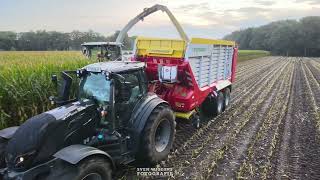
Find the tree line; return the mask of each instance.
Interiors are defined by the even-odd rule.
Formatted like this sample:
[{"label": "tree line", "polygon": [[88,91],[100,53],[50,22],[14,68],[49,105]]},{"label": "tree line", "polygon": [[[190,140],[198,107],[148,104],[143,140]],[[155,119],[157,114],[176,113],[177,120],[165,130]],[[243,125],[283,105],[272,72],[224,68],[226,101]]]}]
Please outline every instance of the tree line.
[{"label": "tree line", "polygon": [[[26,51],[44,51],[67,50],[80,50],[81,44],[85,42],[106,41],[115,41],[120,31],[117,31],[113,34],[107,37],[99,33],[90,30],[86,32],[83,32],[75,30],[67,33],[54,31],[37,30],[39,31],[21,32],[17,33],[12,31],[0,31],[0,50],[11,51],[9,50]],[[126,35],[124,42],[124,49],[130,49],[133,42],[133,40]]]},{"label": "tree line", "polygon": [[239,49],[257,50],[257,49],[270,51],[273,55],[298,56],[320,56],[320,16],[310,16],[297,20],[285,20],[273,22],[263,26],[236,31],[224,37],[224,39],[236,41],[239,45]]}]

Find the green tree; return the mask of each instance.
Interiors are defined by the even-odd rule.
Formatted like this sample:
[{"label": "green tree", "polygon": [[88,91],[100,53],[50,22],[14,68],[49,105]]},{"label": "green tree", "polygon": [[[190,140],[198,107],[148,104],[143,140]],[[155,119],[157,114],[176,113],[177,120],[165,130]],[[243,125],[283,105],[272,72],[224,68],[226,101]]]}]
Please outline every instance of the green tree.
[{"label": "green tree", "polygon": [[315,56],[320,56],[320,16],[314,16],[312,17],[305,17],[298,21],[296,20],[286,20],[274,22],[268,24],[260,27],[252,28],[236,31],[224,37],[225,39],[232,40],[236,41],[239,45],[239,49],[258,49],[270,51],[274,54],[277,55],[304,56],[302,55]]},{"label": "green tree", "polygon": [[0,31],[0,50],[10,50],[15,49],[16,45],[16,41],[17,35],[15,32],[5,31]]}]

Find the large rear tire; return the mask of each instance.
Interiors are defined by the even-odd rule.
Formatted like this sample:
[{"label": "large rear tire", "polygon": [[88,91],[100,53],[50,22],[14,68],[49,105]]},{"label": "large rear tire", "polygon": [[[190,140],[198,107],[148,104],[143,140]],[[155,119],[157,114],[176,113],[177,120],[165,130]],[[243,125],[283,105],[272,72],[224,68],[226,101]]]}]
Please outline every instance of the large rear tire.
[{"label": "large rear tire", "polygon": [[140,150],[138,156],[138,160],[143,161],[147,164],[154,165],[167,158],[174,141],[176,121],[175,123],[175,117],[172,111],[169,106],[165,105],[160,105],[155,108],[151,114],[148,119],[141,135],[142,139],[140,146]]},{"label": "large rear tire", "polygon": [[112,170],[108,161],[103,158],[99,157],[90,157],[86,159],[81,161],[80,163],[76,165],[72,165],[66,162],[62,161],[59,166],[60,167],[55,167],[45,180],[71,180],[69,179],[76,180],[111,180],[112,178]]},{"label": "large rear tire", "polygon": [[208,117],[211,117],[219,115],[223,110],[224,106],[224,96],[222,92],[220,91],[219,90],[216,97],[211,97],[211,95],[207,97],[205,101],[202,103],[201,108],[202,112]]}]

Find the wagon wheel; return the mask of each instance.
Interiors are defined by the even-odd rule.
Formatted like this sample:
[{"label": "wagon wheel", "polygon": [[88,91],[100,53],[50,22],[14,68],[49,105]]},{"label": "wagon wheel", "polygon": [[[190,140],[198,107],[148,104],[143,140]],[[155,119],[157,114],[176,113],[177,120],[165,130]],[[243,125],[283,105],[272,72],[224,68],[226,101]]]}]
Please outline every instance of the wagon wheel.
[{"label": "wagon wheel", "polygon": [[228,88],[226,88],[223,94],[224,94],[224,102],[223,111],[229,106],[230,102],[230,89]]},{"label": "wagon wheel", "polygon": [[199,129],[201,126],[201,121],[200,116],[198,112],[194,112],[196,113],[193,113],[191,117],[192,123],[193,126],[197,129]]},{"label": "wagon wheel", "polygon": [[202,112],[208,117],[211,117],[219,115],[223,110],[224,106],[224,96],[222,92],[220,91],[219,90],[216,97],[212,97],[210,94],[202,104],[201,107]]}]

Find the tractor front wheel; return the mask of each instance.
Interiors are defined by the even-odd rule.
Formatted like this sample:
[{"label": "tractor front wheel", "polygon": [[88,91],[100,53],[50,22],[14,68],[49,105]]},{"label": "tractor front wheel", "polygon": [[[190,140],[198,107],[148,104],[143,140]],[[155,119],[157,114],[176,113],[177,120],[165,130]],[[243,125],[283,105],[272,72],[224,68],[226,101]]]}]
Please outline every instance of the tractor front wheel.
[{"label": "tractor front wheel", "polygon": [[109,162],[103,158],[99,157],[89,157],[89,158],[82,160],[79,164],[75,165],[72,165],[64,161],[60,162],[59,166],[52,170],[48,177],[44,179],[49,180],[71,180],[69,179],[78,180],[111,180],[112,178],[112,170]]},{"label": "tractor front wheel", "polygon": [[141,133],[142,140],[138,157],[139,160],[146,162],[151,165],[153,165],[161,161],[166,159],[172,147],[174,139],[175,133],[175,128],[176,124],[174,115],[172,111],[169,106],[164,105],[160,105],[155,108],[149,117],[147,121],[142,134]]}]

